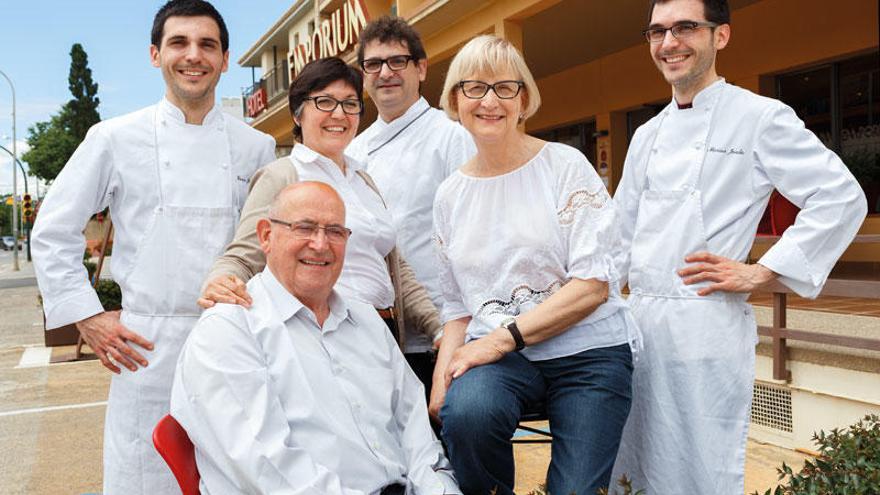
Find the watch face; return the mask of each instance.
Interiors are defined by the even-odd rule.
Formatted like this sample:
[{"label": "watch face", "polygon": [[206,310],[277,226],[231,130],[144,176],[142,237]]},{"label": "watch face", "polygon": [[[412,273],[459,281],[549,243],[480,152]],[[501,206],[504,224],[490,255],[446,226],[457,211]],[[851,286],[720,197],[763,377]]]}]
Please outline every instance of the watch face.
[{"label": "watch face", "polygon": [[510,324],[515,323],[515,318],[511,317],[508,317],[501,322],[501,326],[507,328]]}]

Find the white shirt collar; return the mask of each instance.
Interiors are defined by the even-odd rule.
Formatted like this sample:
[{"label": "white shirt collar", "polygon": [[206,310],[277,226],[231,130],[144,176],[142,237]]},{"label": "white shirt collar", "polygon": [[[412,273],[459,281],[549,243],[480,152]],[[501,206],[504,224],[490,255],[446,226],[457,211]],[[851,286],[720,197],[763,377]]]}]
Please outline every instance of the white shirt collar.
[{"label": "white shirt collar", "polygon": [[[303,305],[301,301],[286,289],[274,275],[268,265],[261,274],[261,281],[272,304],[283,321],[286,322],[301,311],[308,311],[311,315],[311,310]],[[324,330],[335,330],[343,320],[348,319],[354,323],[347,305],[341,296],[333,289],[328,299],[328,303],[330,310],[330,317],[325,321]]]},{"label": "white shirt collar", "polygon": [[[301,143],[296,143],[290,155],[291,160],[301,163],[315,163],[327,166],[331,166],[338,168],[335,162],[308,147]],[[362,170],[364,166],[360,161],[345,152],[344,155],[347,170],[356,171]]]},{"label": "white shirt collar", "polygon": [[380,131],[387,127],[397,129],[408,124],[430,106],[429,105],[425,98],[420,96],[419,99],[408,108],[403,115],[389,122],[385,122],[380,116],[376,121]]},{"label": "white shirt collar", "polygon": [[710,108],[714,103],[726,83],[725,79],[722,77],[712,83],[703,89],[694,96],[691,106],[684,109],[680,109],[677,102],[673,96],[671,103],[669,107],[673,110],[679,111],[693,109]]},{"label": "white shirt collar", "polygon": [[[167,99],[168,98],[163,97],[159,104],[160,115],[164,118],[181,123],[186,123],[185,115],[182,110]],[[201,125],[211,125],[221,121],[223,117],[221,108],[219,105],[215,104],[205,117]]]}]

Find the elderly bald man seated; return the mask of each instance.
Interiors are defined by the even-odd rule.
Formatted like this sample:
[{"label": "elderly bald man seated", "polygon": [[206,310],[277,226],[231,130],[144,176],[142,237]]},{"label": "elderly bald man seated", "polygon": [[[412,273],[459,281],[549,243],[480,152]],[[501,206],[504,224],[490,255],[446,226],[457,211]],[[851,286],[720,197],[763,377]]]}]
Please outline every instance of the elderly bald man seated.
[{"label": "elderly bald man seated", "polygon": [[386,325],[370,305],[341,298],[332,288],[341,272],[349,231],[345,226],[345,206],[333,187],[319,182],[299,182],[282,190],[256,229],[268,262],[266,268],[246,284],[253,301],[250,308],[223,303],[205,311],[187,340],[178,363],[172,392],[171,413],[186,430],[196,447],[196,460],[201,476],[201,492],[211,494],[247,493],[396,494],[461,494],[440,445],[430,427],[421,383],[406,363]]}]

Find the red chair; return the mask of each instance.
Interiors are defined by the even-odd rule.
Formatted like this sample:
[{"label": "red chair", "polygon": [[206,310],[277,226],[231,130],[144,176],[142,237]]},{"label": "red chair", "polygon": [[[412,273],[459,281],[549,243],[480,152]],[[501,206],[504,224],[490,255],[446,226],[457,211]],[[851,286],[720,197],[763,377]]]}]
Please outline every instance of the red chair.
[{"label": "red chair", "polygon": [[168,465],[175,477],[184,495],[199,495],[199,485],[200,477],[195,459],[194,447],[183,427],[170,415],[166,415],[158,423],[154,429],[152,438],[156,449]]},{"label": "red chair", "polygon": [[795,221],[800,209],[776,191],[772,192],[775,198],[771,196],[770,209],[770,216],[773,235],[782,235],[788,227],[792,225]]}]

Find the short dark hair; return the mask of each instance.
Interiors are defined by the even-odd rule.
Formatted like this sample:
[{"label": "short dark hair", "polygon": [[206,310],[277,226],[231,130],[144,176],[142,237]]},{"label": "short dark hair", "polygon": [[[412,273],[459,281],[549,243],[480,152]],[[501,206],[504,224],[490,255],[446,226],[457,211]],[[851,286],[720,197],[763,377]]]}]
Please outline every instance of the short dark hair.
[{"label": "short dark hair", "polygon": [[[707,21],[717,24],[730,24],[730,10],[728,0],[703,0],[704,11],[704,15]],[[648,14],[648,23],[650,24],[654,8],[656,4],[664,3],[668,0],[650,0],[650,6]]]},{"label": "short dark hair", "polygon": [[375,20],[366,25],[359,35],[357,55],[358,65],[361,66],[364,60],[365,46],[372,41],[377,41],[381,43],[396,42],[404,44],[408,49],[411,56],[418,60],[426,59],[427,56],[419,35],[416,30],[400,17],[386,15]]},{"label": "short dark hair", "polygon": [[163,6],[159,10],[155,16],[151,32],[151,44],[161,49],[161,43],[164,32],[164,25],[168,18],[175,16],[189,17],[206,16],[211,18],[217,23],[220,35],[221,46],[224,53],[228,51],[229,45],[229,36],[227,28],[222,17],[212,4],[203,0],[170,0]]},{"label": "short dark hair", "polygon": [[[337,81],[342,81],[352,86],[362,107],[361,114],[363,116],[363,76],[359,71],[348,65],[341,59],[337,57],[327,57],[312,61],[305,65],[290,85],[288,99],[289,107],[292,117],[297,117],[306,98],[313,92],[322,90]],[[294,119],[293,136],[300,143],[302,139],[302,130]]]}]

